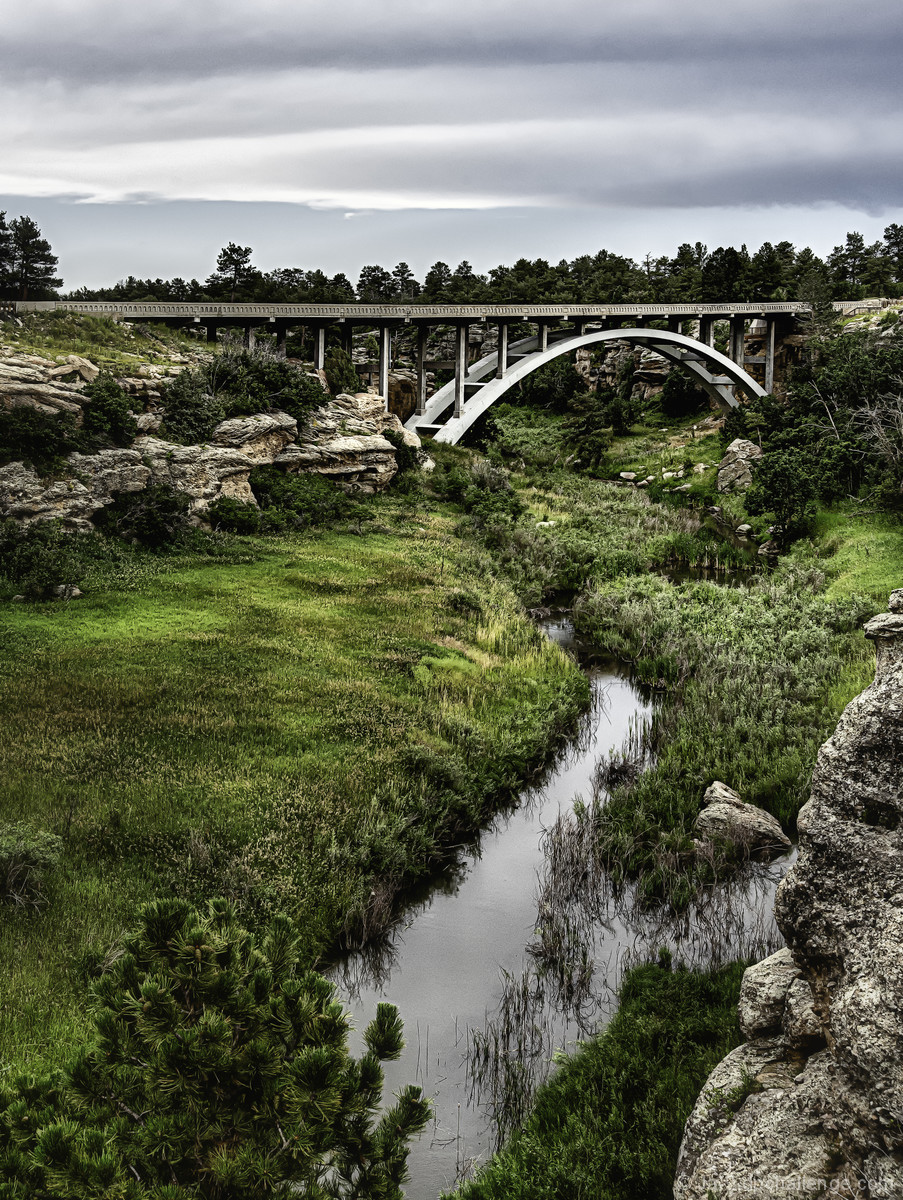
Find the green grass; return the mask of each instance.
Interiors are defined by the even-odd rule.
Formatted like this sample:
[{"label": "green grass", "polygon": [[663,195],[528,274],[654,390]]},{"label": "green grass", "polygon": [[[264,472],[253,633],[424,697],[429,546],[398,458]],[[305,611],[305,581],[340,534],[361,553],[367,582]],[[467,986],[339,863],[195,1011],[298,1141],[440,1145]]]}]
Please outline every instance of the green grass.
[{"label": "green grass", "polygon": [[672,971],[652,964],[629,971],[620,989],[618,1011],[603,1035],[584,1045],[578,1055],[563,1062],[553,1079],[542,1088],[534,1110],[524,1127],[475,1179],[454,1193],[461,1200],[643,1200],[670,1200],[677,1155],[685,1122],[712,1067],[742,1040],[735,1010],[744,963],[736,963],[715,972]]},{"label": "green grass", "polygon": [[639,876],[641,894],[683,905],[697,885],[712,880],[713,863],[693,853],[693,826],[706,787],[717,778],[737,790],[746,800],[772,812],[792,834],[797,812],[807,797],[814,758],[872,657],[860,625],[878,606],[865,598],[828,599],[824,594],[825,577],[820,571],[785,562],[774,575],[754,577],[745,585],[727,588],[703,580],[674,585],[655,578],[619,580],[595,588],[579,601],[576,626],[602,647],[631,661],[638,679],[665,690],[665,699],[655,712],[648,740],[655,762],[630,785],[616,788],[610,799],[586,810],[583,819],[593,821],[604,859],[616,880]]},{"label": "green grass", "polygon": [[144,557],[139,570],[128,559],[121,589],[99,567],[84,599],[70,604],[4,605],[0,670],[0,752],[4,761],[3,822],[23,820],[64,837],[63,859],[47,907],[38,913],[6,912],[0,930],[0,1070],[56,1062],[79,1040],[84,987],[144,899],[175,892],[196,902],[224,892],[254,921],[287,910],[301,923],[311,962],[345,936],[376,929],[389,917],[395,893],[442,858],[443,846],[460,839],[514,790],[585,700],[586,683],[570,661],[521,616],[508,589],[471,576],[441,517],[420,517],[419,527],[399,511],[397,528],[363,537],[342,533],[235,544],[238,562]]},{"label": "green grass", "polygon": [[889,592],[903,585],[903,521],[899,517],[862,510],[862,505],[837,507],[819,512],[816,523],[815,550],[828,577],[827,596],[839,598],[858,593],[874,600],[884,608]]},{"label": "green grass", "polygon": [[30,353],[49,358],[76,354],[108,368],[135,367],[140,362],[152,363],[168,362],[170,353],[198,352],[198,342],[182,332],[159,325],[144,324],[137,331],[129,324],[115,321],[111,318],[64,311],[24,314],[21,327],[7,324],[0,329],[0,340],[19,353]]}]

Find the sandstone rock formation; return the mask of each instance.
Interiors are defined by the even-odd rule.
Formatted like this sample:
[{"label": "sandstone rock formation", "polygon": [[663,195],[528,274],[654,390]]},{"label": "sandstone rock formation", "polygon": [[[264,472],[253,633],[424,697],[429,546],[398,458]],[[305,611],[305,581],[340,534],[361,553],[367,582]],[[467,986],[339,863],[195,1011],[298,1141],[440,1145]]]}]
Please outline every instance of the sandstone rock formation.
[{"label": "sandstone rock formation", "polygon": [[[217,425],[208,444],[184,446],[161,439],[160,380],[185,368],[181,355],[173,367],[135,363],[134,375],[118,379],[135,402],[137,423],[139,434],[130,448],[105,450],[93,455],[70,454],[62,478],[44,479],[20,461],[0,467],[0,519],[9,517],[26,524],[54,518],[71,531],[90,531],[94,514],[121,494],[163,482],[190,496],[190,512],[200,521],[211,503],[222,496],[256,504],[248,477],[255,466],[273,463],[288,471],[307,471],[326,475],[345,491],[367,494],[383,490],[397,473],[395,446],[382,435],[389,429],[399,434],[407,445],[420,448],[420,438],[404,429],[397,415],[385,412],[384,399],[369,394],[324,396],[324,405],[311,413],[299,432],[297,420],[282,411],[229,419]],[[62,362],[26,354],[4,353],[0,358],[0,407],[30,406],[48,415],[70,413],[80,424],[84,405],[89,402],[82,389],[100,373],[96,364],[72,354]]]},{"label": "sandstone rock formation", "polygon": [[871,619],[864,632],[877,644],[876,681],[846,707],[835,732],[818,754],[810,799],[799,815],[800,859],[779,888],[775,913],[789,948],[747,971],[740,1003],[741,1022],[748,1040],[713,1071],[687,1124],[675,1185],[675,1200],[766,1200],[780,1196],[835,1195],[874,1200],[903,1197],[903,752],[903,588],[891,595],[890,611]]},{"label": "sandstone rock formation", "polygon": [[405,444],[419,449],[420,441],[417,435],[405,429],[396,414],[385,412],[383,398],[367,393],[352,395],[342,393],[311,414],[298,433],[298,444],[287,446],[275,460],[276,464],[291,472],[315,472],[328,476],[348,493],[371,494],[383,489],[392,479],[397,469],[394,445],[380,434],[389,429],[401,435]]},{"label": "sandstone rock formation", "polygon": [[739,438],[730,443],[718,468],[717,479],[718,492],[723,493],[744,490],[751,484],[756,463],[762,456],[762,450],[754,442]]},{"label": "sandstone rock formation", "polygon": [[697,834],[701,839],[726,841],[751,854],[764,853],[782,853],[791,847],[790,839],[784,834],[778,821],[763,809],[745,802],[738,793],[720,781],[714,781],[704,794],[703,805],[694,825]]}]

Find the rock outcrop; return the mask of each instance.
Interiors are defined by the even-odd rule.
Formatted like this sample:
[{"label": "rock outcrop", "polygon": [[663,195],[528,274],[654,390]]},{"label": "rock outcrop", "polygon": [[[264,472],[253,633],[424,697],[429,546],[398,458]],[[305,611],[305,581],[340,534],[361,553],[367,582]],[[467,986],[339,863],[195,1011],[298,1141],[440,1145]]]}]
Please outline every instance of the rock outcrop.
[{"label": "rock outcrop", "polygon": [[381,435],[388,429],[400,435],[406,445],[419,449],[420,441],[417,435],[405,429],[396,414],[385,412],[383,398],[368,393],[348,394],[343,393],[312,413],[298,432],[298,444],[287,446],[275,460],[277,465],[291,472],[315,472],[329,477],[347,492],[369,494],[382,490],[392,479],[397,469],[394,445]]},{"label": "rock outcrop", "polygon": [[[420,438],[404,429],[399,416],[386,411],[383,398],[365,393],[329,398],[310,414],[300,430],[294,417],[279,411],[225,420],[215,428],[208,443],[185,446],[157,437],[166,414],[160,411],[160,380],[185,368],[184,356],[173,356],[181,361],[170,367],[136,363],[133,375],[117,380],[135,400],[136,418],[139,434],[130,448],[105,450],[93,455],[70,454],[62,478],[44,479],[21,461],[0,467],[0,519],[11,518],[26,524],[53,518],[72,531],[90,531],[94,514],[121,494],[164,483],[190,496],[190,512],[200,521],[211,503],[222,496],[256,504],[248,477],[256,466],[274,463],[289,472],[305,471],[323,474],[347,492],[369,494],[385,489],[397,471],[395,445],[383,435],[388,429],[400,435],[405,444],[419,448]],[[48,415],[71,414],[80,425],[84,406],[90,402],[82,389],[99,375],[98,366],[74,354],[59,362],[34,355],[5,353],[0,360],[0,408],[31,407]]]},{"label": "rock outcrop", "polygon": [[833,1195],[873,1200],[903,1196],[903,670],[903,588],[891,595],[890,611],[871,619],[864,632],[877,644],[876,681],[846,707],[833,736],[821,747],[813,777],[811,798],[799,815],[800,858],[778,890],[775,915],[789,947],[747,971],[740,999],[740,1018],[747,1040],[713,1071],[687,1124],[675,1185],[675,1200],[767,1200],[778,1196]]},{"label": "rock outcrop", "polygon": [[752,482],[755,467],[763,452],[760,447],[750,441],[739,438],[730,443],[718,468],[717,477],[717,487],[720,494],[743,490],[749,487]]}]

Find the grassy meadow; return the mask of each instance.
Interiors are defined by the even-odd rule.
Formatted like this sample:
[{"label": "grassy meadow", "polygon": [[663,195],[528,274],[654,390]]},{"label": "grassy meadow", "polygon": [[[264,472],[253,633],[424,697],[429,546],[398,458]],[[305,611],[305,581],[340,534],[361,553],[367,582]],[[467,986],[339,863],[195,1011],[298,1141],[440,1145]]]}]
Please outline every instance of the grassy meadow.
[{"label": "grassy meadow", "polygon": [[342,531],[256,542],[235,539],[237,562],[147,555],[123,570],[84,581],[85,598],[65,604],[3,605],[0,653],[0,745],[5,771],[1,818],[58,833],[64,840],[63,858],[42,911],[5,910],[0,928],[0,1069],[54,1062],[79,1039],[85,988],[143,900],[162,894],[231,896],[253,920],[288,910],[302,923],[311,962],[338,942],[377,930],[391,912],[395,891],[442,859],[443,848],[472,831],[539,761],[585,700],[585,681],[572,663],[522,616],[509,591],[471,574],[439,515],[412,525],[401,511],[396,524],[364,538]]}]

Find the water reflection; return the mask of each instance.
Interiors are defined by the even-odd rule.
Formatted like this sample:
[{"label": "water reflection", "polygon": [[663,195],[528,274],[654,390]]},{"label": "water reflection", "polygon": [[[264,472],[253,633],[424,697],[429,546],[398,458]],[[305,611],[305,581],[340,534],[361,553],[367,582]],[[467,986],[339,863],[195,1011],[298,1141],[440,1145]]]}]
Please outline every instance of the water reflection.
[{"label": "water reflection", "polygon": [[[588,671],[594,701],[575,739],[515,810],[501,814],[475,847],[461,850],[458,860],[417,901],[389,934],[338,964],[333,973],[359,1030],[365,1027],[380,999],[397,1004],[404,1019],[407,1045],[399,1062],[386,1064],[387,1095],[409,1082],[417,1082],[434,1101],[434,1121],[411,1150],[408,1200],[431,1200],[469,1174],[527,1114],[536,1088],[553,1067],[556,1054],[604,1027],[614,1009],[616,991],[624,969],[665,947],[690,966],[764,954],[781,944],[771,916],[774,890],[790,861],[750,865],[738,881],[715,890],[677,919],[637,908],[632,888],[614,893],[596,853],[591,820],[575,820],[574,797],[589,799],[611,776],[610,764],[628,762],[641,743],[652,702],[611,664]],[[573,646],[573,631],[565,620],[545,622],[546,633],[564,646]]]}]

